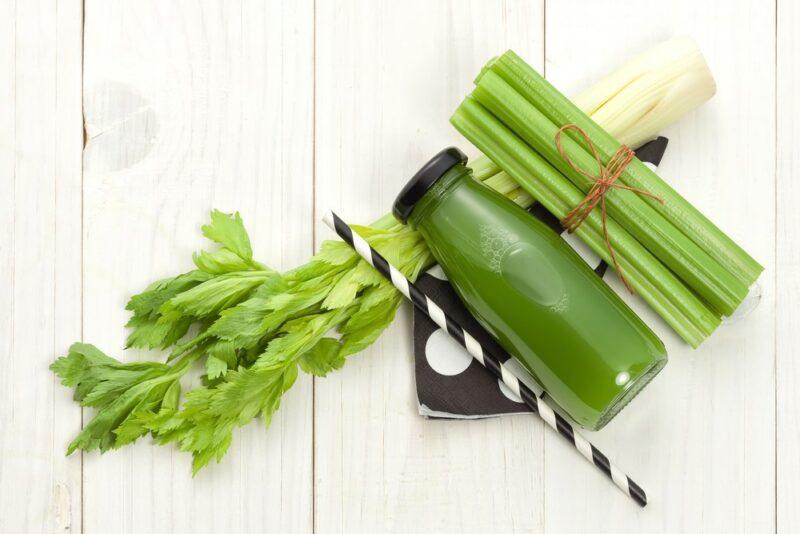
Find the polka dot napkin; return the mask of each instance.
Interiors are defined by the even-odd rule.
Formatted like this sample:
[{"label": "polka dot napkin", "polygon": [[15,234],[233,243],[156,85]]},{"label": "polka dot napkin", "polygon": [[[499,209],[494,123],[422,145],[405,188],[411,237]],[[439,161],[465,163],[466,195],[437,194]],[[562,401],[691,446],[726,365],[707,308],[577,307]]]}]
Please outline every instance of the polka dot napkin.
[{"label": "polka dot napkin", "polygon": [[[434,324],[427,316],[415,309],[414,322],[415,377],[420,415],[439,418],[478,418],[520,413],[529,411],[519,398],[489,373],[456,342]],[[444,310],[473,331],[482,344],[496,343],[488,333],[479,326],[459,300],[439,266],[435,266],[417,279],[417,285],[442,305]],[[615,275],[598,256],[576,236],[564,232],[558,220],[538,204],[531,208],[531,213],[561,235],[595,271],[600,276],[615,280],[610,285],[626,300],[631,298],[624,290]],[[637,158],[654,167],[659,164],[668,143],[667,138],[659,137],[636,150]],[[520,364],[513,360],[507,363],[516,376],[536,392],[542,391]]]}]

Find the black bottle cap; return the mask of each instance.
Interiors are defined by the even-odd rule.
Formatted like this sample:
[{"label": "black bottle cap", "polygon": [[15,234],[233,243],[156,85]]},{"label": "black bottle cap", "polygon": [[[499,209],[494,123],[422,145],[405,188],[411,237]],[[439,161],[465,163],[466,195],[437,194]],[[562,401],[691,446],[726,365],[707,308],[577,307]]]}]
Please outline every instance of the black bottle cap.
[{"label": "black bottle cap", "polygon": [[440,178],[455,165],[467,163],[467,156],[456,147],[448,147],[440,152],[431,159],[411,178],[398,195],[393,206],[393,215],[401,222],[405,224],[415,205],[436,182]]}]

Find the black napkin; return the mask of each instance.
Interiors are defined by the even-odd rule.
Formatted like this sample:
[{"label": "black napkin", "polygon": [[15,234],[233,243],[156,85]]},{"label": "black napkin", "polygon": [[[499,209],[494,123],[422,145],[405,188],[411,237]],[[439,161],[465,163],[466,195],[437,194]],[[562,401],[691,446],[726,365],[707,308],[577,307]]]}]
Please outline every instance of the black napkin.
[{"label": "black napkin", "polygon": [[[480,418],[525,412],[529,411],[519,398],[489,373],[456,342],[434,324],[426,315],[415,309],[413,319],[416,387],[420,414],[431,417],[444,418]],[[489,334],[478,325],[457,297],[439,266],[435,266],[417,279],[417,284],[441,305],[444,310],[470,329],[481,343],[490,344],[496,343]],[[528,210],[562,236],[602,278],[607,272],[607,265],[576,236],[564,232],[558,220],[538,203]],[[668,142],[667,138],[659,137],[636,150],[637,157],[642,161],[655,167],[660,163]],[[506,363],[517,377],[538,393],[542,390],[518,362],[512,360]]]}]

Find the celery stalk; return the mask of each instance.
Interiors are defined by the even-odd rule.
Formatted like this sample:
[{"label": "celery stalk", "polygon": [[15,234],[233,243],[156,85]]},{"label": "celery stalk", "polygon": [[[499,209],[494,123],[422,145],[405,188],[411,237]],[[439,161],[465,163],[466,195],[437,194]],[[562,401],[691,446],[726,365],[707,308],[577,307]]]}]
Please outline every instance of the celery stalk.
[{"label": "celery stalk", "polygon": [[[729,316],[747,295],[747,287],[711,257],[699,246],[644,200],[645,196],[629,191],[611,188],[605,196],[609,214],[667,266],[671,269],[715,309]],[[491,68],[483,73],[473,93],[474,97],[585,193],[593,186],[594,180],[574,170],[558,152],[554,140],[558,127],[536,106],[520,94]],[[594,173],[598,170],[597,163],[587,149],[567,135],[562,135],[562,144],[567,154],[578,167]],[[538,97],[537,102],[543,107],[557,107],[558,103]]]},{"label": "celery stalk", "polygon": [[505,196],[521,207],[525,208],[531,206],[536,200],[526,191],[523,188],[519,187]]},{"label": "celery stalk", "polygon": [[[656,174],[635,158],[620,178],[624,184],[651,192],[663,200],[663,204],[652,198],[643,198],[656,212],[661,214],[690,239],[705,250],[709,256],[731,273],[745,288],[752,284],[763,270],[762,266]],[[558,125],[575,123],[586,132],[605,162],[616,152],[620,144],[602,128],[521,59],[513,51],[509,51],[493,61],[488,69],[484,69],[481,77],[490,70],[496,73],[528,101],[537,106],[548,119]],[[582,145],[582,141],[571,131],[572,138]]]},{"label": "celery stalk", "polygon": [[490,159],[484,156],[471,160],[469,165],[473,172],[473,177],[480,181],[484,181],[502,171],[500,167]]},{"label": "celery stalk", "polygon": [[[485,154],[502,167],[535,198],[557,217],[563,217],[583,196],[579,190],[472,97],[467,97],[451,118],[453,125]],[[608,220],[609,235],[626,278],[639,293],[685,341],[695,347],[719,325],[719,318],[710,310],[663,265],[626,231],[613,221]],[[597,254],[610,263],[610,257],[601,232],[602,224],[598,213],[593,212],[576,232]]]},{"label": "celery stalk", "polygon": [[500,193],[506,195],[519,187],[516,181],[504,171],[501,171],[496,174],[484,180],[483,183]]}]

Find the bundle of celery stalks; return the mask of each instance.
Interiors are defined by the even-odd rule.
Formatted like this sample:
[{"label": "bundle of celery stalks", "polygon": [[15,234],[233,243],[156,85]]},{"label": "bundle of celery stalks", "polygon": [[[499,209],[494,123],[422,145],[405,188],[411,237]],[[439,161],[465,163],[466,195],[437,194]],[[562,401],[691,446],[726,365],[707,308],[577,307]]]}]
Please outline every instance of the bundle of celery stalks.
[{"label": "bundle of celery stalks", "polygon": [[[75,399],[98,410],[67,451],[118,448],[150,433],[159,444],[174,442],[193,455],[195,471],[226,454],[234,429],[261,415],[268,422],[300,372],[321,376],[344,365],[347,357],[368,347],[392,321],[403,297],[342,241],[326,241],[310,262],[282,274],[255,260],[241,217],[215,212],[202,233],[220,247],[194,255],[194,270],[156,282],[129,300],[128,347],[169,350],[167,361],[118,362],[90,344],[77,343],[51,366],[64,385],[75,388]],[[554,151],[553,136],[558,124],[575,123],[585,130],[606,161],[621,142],[636,147],[712,96],[716,88],[704,60],[690,39],[674,39],[646,52],[569,102],[511,52],[493,61],[480,73],[474,93],[459,107],[451,121],[487,155],[472,161],[474,176],[526,209],[538,201],[559,218],[580,202],[589,184],[567,166]],[[627,191],[609,190],[609,234],[625,276],[641,296],[690,344],[697,347],[740,302],[762,268],[672,189],[635,159],[620,180],[662,197],[664,205]],[[421,235],[386,215],[370,226],[357,229],[380,252],[412,280],[434,260]],[[610,260],[597,214],[593,213],[577,230],[577,234],[604,259]],[[568,139],[564,145],[573,159],[590,170],[593,163],[580,139]],[[184,392],[183,377],[196,365],[204,369],[201,383]]]},{"label": "bundle of celery stalks", "polygon": [[[600,210],[594,210],[577,230],[579,237],[609,264],[613,263],[605,236],[606,230],[620,269],[626,280],[665,320],[689,344],[696,347],[719,326],[721,317],[731,315],[742,302],[763,269],[755,260],[642,162],[634,158],[618,178],[621,183],[636,190],[610,188],[604,196],[608,211],[607,230],[603,229]],[[511,50],[486,65],[475,81],[475,88],[454,113],[450,121],[459,131],[555,216],[562,220],[580,202],[592,186],[599,166],[594,154],[595,149],[604,165],[617,152],[621,143],[551,85]],[[554,140],[563,125],[577,125],[585,134],[570,128],[561,138],[563,152],[559,151]]]}]

